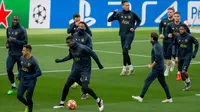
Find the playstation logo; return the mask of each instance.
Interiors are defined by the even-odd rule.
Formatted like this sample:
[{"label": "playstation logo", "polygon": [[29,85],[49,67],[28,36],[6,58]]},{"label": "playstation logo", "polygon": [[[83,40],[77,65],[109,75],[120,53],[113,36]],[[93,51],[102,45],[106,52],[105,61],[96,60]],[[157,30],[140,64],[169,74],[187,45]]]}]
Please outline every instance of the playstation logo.
[{"label": "playstation logo", "polygon": [[[80,0],[79,7],[79,12],[81,21],[85,21],[89,27],[90,26],[91,26],[95,24],[96,22],[96,20],[94,18],[90,17],[91,12],[91,8],[90,3],[85,0]],[[69,22],[69,23],[73,23],[73,19],[72,18]]]}]

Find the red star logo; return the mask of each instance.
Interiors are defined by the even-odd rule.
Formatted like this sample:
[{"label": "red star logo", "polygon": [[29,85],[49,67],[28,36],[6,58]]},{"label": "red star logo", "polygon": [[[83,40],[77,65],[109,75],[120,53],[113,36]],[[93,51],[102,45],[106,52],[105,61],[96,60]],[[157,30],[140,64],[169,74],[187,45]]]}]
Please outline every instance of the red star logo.
[{"label": "red star logo", "polygon": [[6,29],[8,26],[8,24],[7,19],[12,12],[12,10],[5,10],[4,3],[4,1],[2,0],[1,4],[0,5],[0,26],[2,24]]}]

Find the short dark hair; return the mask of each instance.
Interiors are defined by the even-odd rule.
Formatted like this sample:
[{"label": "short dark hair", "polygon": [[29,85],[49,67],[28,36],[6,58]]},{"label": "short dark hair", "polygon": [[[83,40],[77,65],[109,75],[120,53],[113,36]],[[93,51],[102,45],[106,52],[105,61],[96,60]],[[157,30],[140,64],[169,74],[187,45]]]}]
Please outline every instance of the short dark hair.
[{"label": "short dark hair", "polygon": [[175,12],[175,9],[173,7],[169,7],[168,10],[173,10],[171,11]]},{"label": "short dark hair", "polygon": [[31,52],[32,50],[32,46],[30,45],[24,45],[23,47],[27,49]]},{"label": "short dark hair", "polygon": [[157,41],[158,39],[158,34],[156,32],[152,32],[151,35],[151,39],[152,37],[154,41]]},{"label": "short dark hair", "polygon": [[79,22],[79,24],[84,24],[86,28],[86,23],[84,21],[80,21],[82,22]]},{"label": "short dark hair", "polygon": [[180,27],[183,27],[185,30],[189,27],[185,24],[181,24]]},{"label": "short dark hair", "polygon": [[173,13],[175,14],[179,14],[180,16],[180,12],[176,11],[178,12]]},{"label": "short dark hair", "polygon": [[78,18],[81,16],[78,14],[74,14],[73,17],[73,19]]},{"label": "short dark hair", "polygon": [[122,0],[121,3],[123,6],[124,4],[125,3],[129,1],[126,0]]},{"label": "short dark hair", "polygon": [[74,40],[74,37],[73,36],[69,36],[67,37],[66,38],[66,42],[69,40]]}]

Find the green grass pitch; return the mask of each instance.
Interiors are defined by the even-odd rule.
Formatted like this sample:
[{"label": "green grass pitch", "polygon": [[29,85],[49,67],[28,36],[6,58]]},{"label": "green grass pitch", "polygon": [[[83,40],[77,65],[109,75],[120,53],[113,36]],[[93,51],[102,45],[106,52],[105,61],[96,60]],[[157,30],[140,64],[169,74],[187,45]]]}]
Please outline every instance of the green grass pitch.
[{"label": "green grass pitch", "polygon": [[[131,98],[132,95],[139,95],[142,89],[146,77],[151,70],[145,66],[150,63],[151,43],[148,41],[150,32],[158,30],[154,28],[137,28],[136,35],[130,53],[132,62],[136,70],[135,74],[131,76],[120,76],[122,65],[122,60],[120,40],[117,29],[92,29],[93,33],[93,47],[105,68],[102,70],[97,70],[97,65],[93,62],[93,69],[90,87],[93,88],[97,95],[104,100],[105,108],[105,112],[171,112],[200,112],[200,97],[195,96],[196,93],[200,93],[200,75],[198,70],[200,67],[200,51],[197,55],[189,69],[189,73],[191,77],[191,90],[187,92],[182,91],[184,85],[182,81],[175,81],[177,71],[171,72],[169,76],[166,79],[174,101],[172,104],[164,104],[160,102],[166,98],[163,90],[157,80],[151,85],[144,99],[144,103],[139,103]],[[60,102],[61,93],[71,68],[72,61],[60,64],[55,63],[55,58],[61,58],[69,54],[65,44],[66,30],[64,29],[41,30],[28,30],[29,44],[33,45],[33,54],[37,59],[44,74],[38,79],[33,98],[34,104],[34,112],[67,112],[67,109],[53,109],[52,107]],[[7,56],[7,49],[5,49],[5,30],[1,29],[0,32],[0,112],[20,112],[24,111],[25,107],[22,103],[17,100],[16,94],[8,96],[7,92],[10,87],[10,84],[7,77],[5,64]],[[74,112],[98,112],[96,102],[91,96],[86,100],[80,100],[80,87],[77,89],[71,89],[66,100],[73,99],[77,102],[78,107]],[[200,34],[193,34],[200,42]],[[15,72],[17,72],[15,67]]]}]

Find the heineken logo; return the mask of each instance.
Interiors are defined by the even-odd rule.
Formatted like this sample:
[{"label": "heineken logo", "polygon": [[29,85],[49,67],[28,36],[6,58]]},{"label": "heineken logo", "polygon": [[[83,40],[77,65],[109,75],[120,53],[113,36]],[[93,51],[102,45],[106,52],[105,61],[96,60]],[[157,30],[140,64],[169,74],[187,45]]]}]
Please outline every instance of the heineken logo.
[{"label": "heineken logo", "polygon": [[46,19],[47,16],[46,13],[47,12],[45,7],[40,4],[36,6],[33,10],[33,17],[36,23],[39,24],[43,24]]},{"label": "heineken logo", "polygon": [[2,24],[6,29],[8,27],[8,23],[7,19],[12,12],[12,10],[6,10],[5,5],[3,0],[2,1],[0,5],[0,26]]}]

